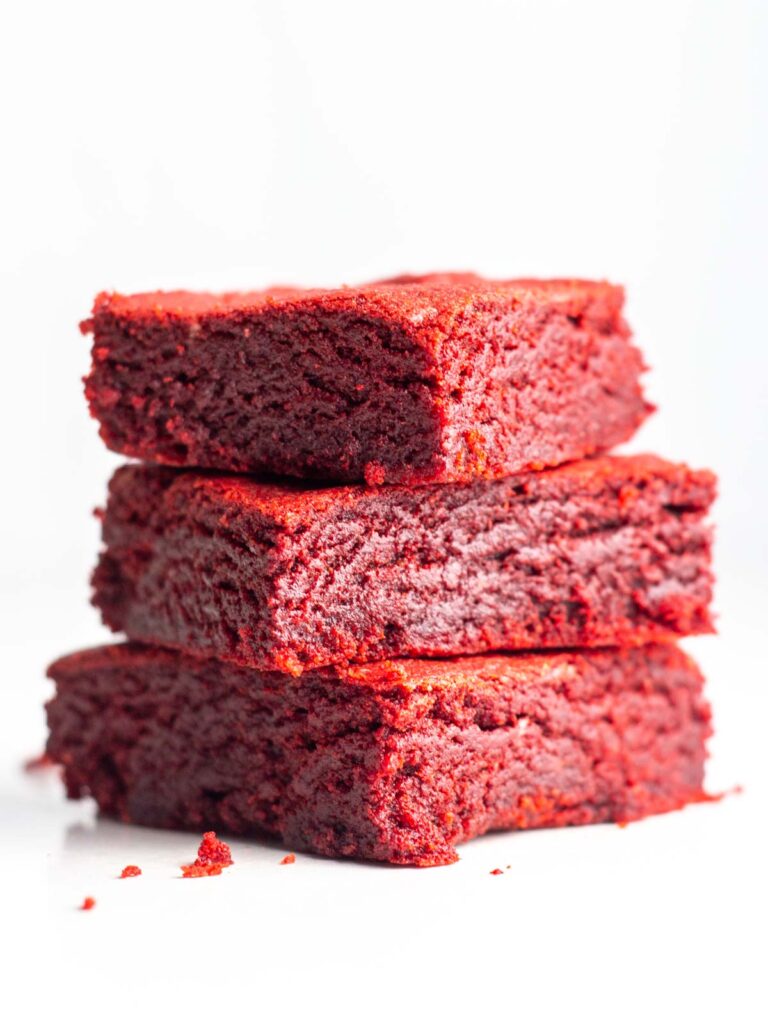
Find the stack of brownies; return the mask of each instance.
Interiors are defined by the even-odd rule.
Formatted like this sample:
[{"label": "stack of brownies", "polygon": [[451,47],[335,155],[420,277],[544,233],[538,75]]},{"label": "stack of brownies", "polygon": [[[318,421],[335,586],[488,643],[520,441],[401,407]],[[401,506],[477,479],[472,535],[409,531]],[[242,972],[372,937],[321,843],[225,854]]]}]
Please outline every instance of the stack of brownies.
[{"label": "stack of brownies", "polygon": [[704,520],[714,495],[714,476],[650,456],[601,455],[630,436],[650,411],[638,384],[644,366],[622,317],[623,290],[610,284],[581,281],[489,281],[472,275],[444,274],[334,290],[275,289],[265,293],[101,295],[83,329],[95,338],[87,395],[108,447],[138,459],[115,472],[103,518],[104,548],[94,578],[96,604],[108,625],[130,641],[73,654],[50,667],[57,693],[49,705],[49,755],[62,764],[70,796],[92,795],[102,811],[130,823],[273,836],[291,848],[419,866],[454,862],[457,844],[488,830],[627,821],[701,799],[709,711],[697,666],[672,641],[681,635],[711,631],[710,529]]}]

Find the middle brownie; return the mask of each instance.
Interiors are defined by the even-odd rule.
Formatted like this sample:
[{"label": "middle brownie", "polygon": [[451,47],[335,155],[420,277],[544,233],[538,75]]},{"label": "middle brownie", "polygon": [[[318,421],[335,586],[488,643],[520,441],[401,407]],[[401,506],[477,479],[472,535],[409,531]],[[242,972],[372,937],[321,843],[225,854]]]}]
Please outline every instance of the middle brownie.
[{"label": "middle brownie", "polygon": [[120,468],[113,477],[103,524],[105,547],[94,576],[95,601],[108,625],[132,638],[255,667],[297,674],[311,667],[400,656],[442,656],[508,649],[627,644],[710,630],[710,529],[703,520],[714,493],[714,476],[647,456],[607,456],[495,481],[429,486],[311,488],[297,484],[269,484],[246,478],[136,465]]}]

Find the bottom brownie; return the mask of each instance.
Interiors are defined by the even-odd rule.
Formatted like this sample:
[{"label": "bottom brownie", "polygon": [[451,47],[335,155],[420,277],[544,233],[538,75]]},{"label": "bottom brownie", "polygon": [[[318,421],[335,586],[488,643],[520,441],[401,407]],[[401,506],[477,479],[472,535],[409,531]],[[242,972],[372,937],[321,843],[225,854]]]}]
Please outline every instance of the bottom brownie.
[{"label": "bottom brownie", "polygon": [[697,666],[674,645],[542,654],[473,657],[442,661],[406,660],[310,671],[297,679],[190,657],[163,649],[125,643],[77,653],[57,661],[49,670],[57,691],[48,706],[50,755],[62,764],[69,796],[93,795],[101,811],[130,822],[153,826],[271,835],[290,847],[326,854],[426,866],[456,861],[455,845],[490,830],[625,821],[676,808],[702,797],[703,768],[710,716]]}]

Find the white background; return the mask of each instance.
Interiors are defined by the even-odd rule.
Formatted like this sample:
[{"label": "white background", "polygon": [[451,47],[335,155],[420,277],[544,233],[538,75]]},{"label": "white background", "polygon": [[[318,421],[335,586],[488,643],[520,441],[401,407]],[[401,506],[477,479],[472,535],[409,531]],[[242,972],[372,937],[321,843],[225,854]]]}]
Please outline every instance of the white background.
[{"label": "white background", "polygon": [[[285,0],[123,4],[70,0],[6,5],[0,26],[2,355],[0,408],[3,451],[0,838],[3,932],[13,947],[4,1018],[106,1020],[280,1019],[340,1020],[479,1018],[533,1020],[765,1020],[764,967],[767,688],[765,630],[768,333],[766,329],[768,6],[760,0],[368,2]],[[255,843],[234,843],[236,865],[220,878],[181,883],[176,866],[194,853],[195,836],[153,833],[96,821],[92,806],[65,804],[55,779],[23,776],[18,764],[43,744],[44,667],[54,656],[105,637],[88,602],[87,578],[98,544],[92,510],[117,459],[102,449],[80,393],[89,347],[76,328],[98,290],[350,283],[381,275],[435,269],[472,269],[492,275],[604,276],[627,284],[631,323],[652,367],[647,388],[661,409],[632,446],[715,468],[722,478],[717,510],[720,636],[688,643],[708,672],[719,732],[712,745],[711,788],[743,783],[745,794],[631,827],[489,837],[464,847],[459,865],[424,872],[299,858],[293,867],[278,867],[281,851]],[[128,861],[145,868],[140,880],[113,879]],[[99,901],[90,915],[74,909],[87,893]]]}]

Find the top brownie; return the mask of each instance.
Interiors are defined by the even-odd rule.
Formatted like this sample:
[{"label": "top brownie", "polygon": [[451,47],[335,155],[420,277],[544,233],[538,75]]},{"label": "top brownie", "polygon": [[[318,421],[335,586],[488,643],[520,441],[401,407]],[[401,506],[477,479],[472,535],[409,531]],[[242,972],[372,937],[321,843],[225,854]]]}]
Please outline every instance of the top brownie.
[{"label": "top brownie", "polygon": [[86,382],[87,397],[107,446],[128,455],[160,463],[368,484],[467,481],[478,477],[495,478],[561,463],[608,448],[629,438],[650,410],[638,382],[644,365],[622,317],[623,289],[604,282],[553,280],[489,281],[468,273],[396,278],[359,287],[330,290],[275,289],[265,292],[217,295],[176,292],[133,295],[101,294],[82,330],[93,334],[93,365]]}]

